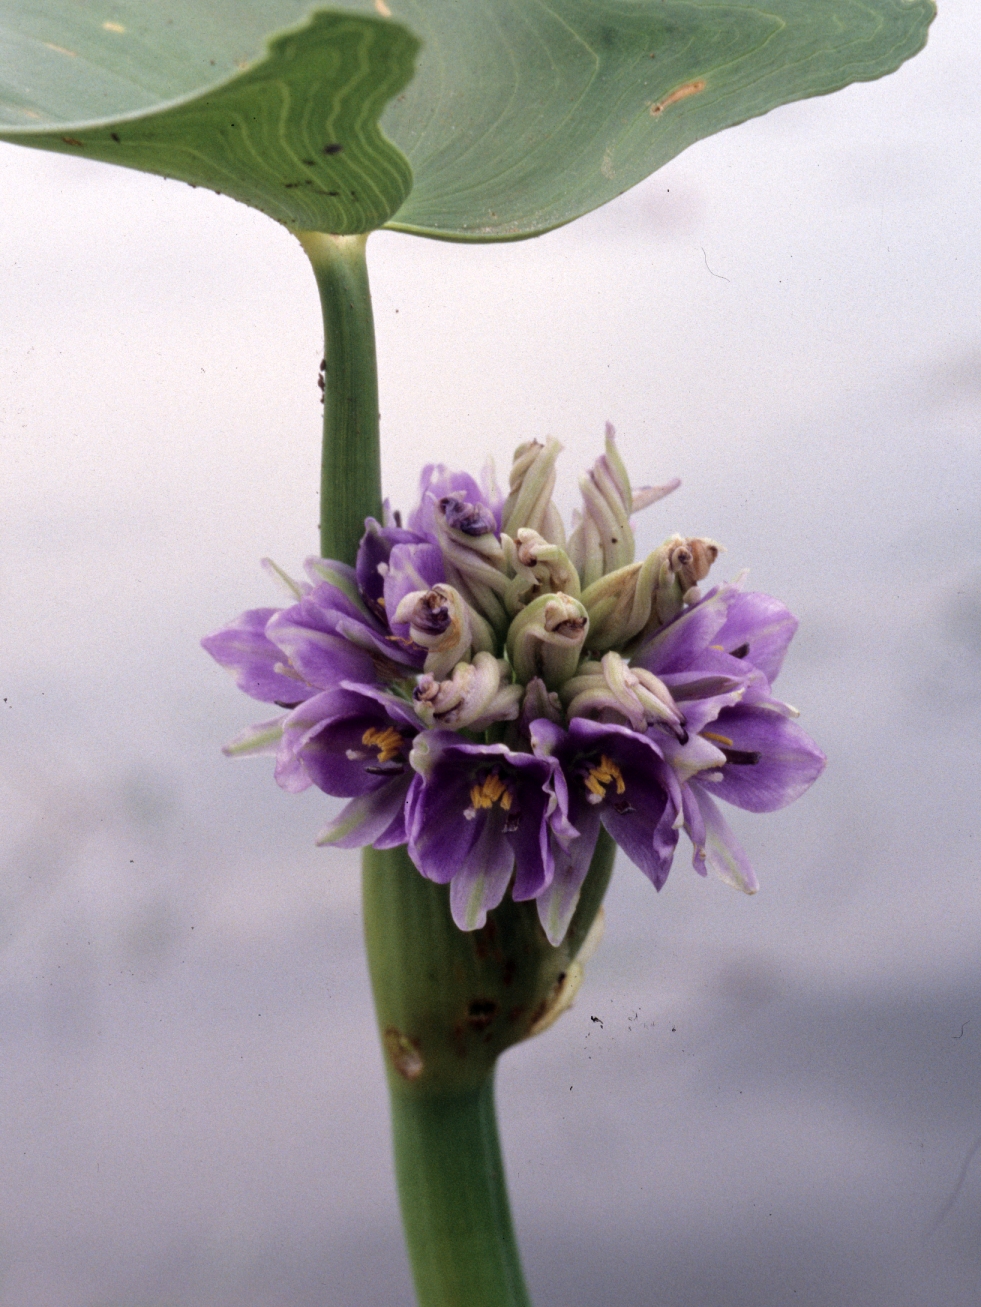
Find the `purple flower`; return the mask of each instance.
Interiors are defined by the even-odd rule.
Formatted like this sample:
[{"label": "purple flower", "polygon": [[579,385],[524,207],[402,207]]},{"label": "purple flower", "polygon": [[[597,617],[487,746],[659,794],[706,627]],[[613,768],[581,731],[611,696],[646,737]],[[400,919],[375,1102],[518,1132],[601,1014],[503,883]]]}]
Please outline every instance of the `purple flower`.
[{"label": "purple flower", "polygon": [[292,792],[299,792],[314,784],[327,794],[352,800],[319,836],[318,843],[350,848],[370,844],[382,849],[405,843],[404,805],[412,775],[407,758],[419,725],[411,706],[380,690],[347,683],[340,688],[323,692],[300,705],[283,720],[275,774],[279,785]]},{"label": "purple flower", "polygon": [[674,770],[667,764],[658,741],[629,727],[577,717],[571,720],[567,731],[545,718],[534,721],[530,729],[532,746],[536,755],[558,761],[566,781],[568,821],[578,835],[570,840],[565,829],[554,832],[555,873],[551,885],[539,898],[539,914],[549,939],[557,944],[564,936],[592,858],[601,822],[631,860],[646,874],[659,891],[667,879],[677,841],[677,818],[681,809],[681,789]]},{"label": "purple flower", "polygon": [[253,697],[289,708],[345,681],[368,684],[391,683],[421,671],[426,652],[393,635],[384,620],[369,608],[359,592],[355,569],[327,560],[309,559],[305,567],[313,583],[295,588],[299,601],[285,609],[255,609],[242,614],[224,629],[202,640],[203,647],[234,675],[238,686]]},{"label": "purple flower", "polygon": [[691,607],[654,635],[634,657],[633,663],[661,678],[685,715],[690,738],[683,743],[656,729],[664,754],[682,782],[684,823],[694,847],[694,866],[702,875],[710,868],[728,882],[750,893],[759,887],[747,857],[715,804],[716,797],[753,812],[774,811],[797,799],[818,778],[826,763],[825,755],[792,719],[797,711],[772,697],[769,682],[777,673],[798,623],[785,607],[769,596],[724,585]]},{"label": "purple flower", "polygon": [[386,508],[384,524],[367,519],[355,566],[310,558],[301,584],[269,565],[286,587],[290,606],[250,610],[202,643],[247,694],[285,709],[282,716],[250,728],[226,748],[229,755],[273,754],[278,784],[294,792],[313,785],[350,802],[319,838],[324,843],[389,847],[404,842],[421,874],[450,886],[451,911],[462,929],[478,928],[509,887],[515,900],[535,900],[547,937],[557,945],[566,934],[602,825],[659,890],[667,878],[681,827],[694,842],[694,865],[752,893],[756,877],[715,802],[720,799],[753,812],[772,811],[799,797],[818,776],[826,760],[771,689],[797,624],[786,608],[769,597],[726,584],[701,597],[699,589],[720,549],[707,537],[671,535],[642,562],[635,562],[631,516],[678,484],[633,490],[609,428],[606,452],[582,480],[583,508],[568,541],[553,498],[558,441],[524,443],[515,453],[506,501],[488,476],[482,482],[435,464],[423,469],[419,504],[405,525]]},{"label": "purple flower", "polygon": [[461,929],[470,930],[483,926],[487,912],[501,901],[514,871],[513,899],[520,901],[538,897],[549,885],[555,871],[550,837],[554,829],[571,838],[565,811],[565,784],[556,760],[513,751],[502,744],[476,744],[451,731],[433,729],[417,736],[409,758],[416,773],[409,789],[406,805],[406,826],[410,856],[423,875],[439,883],[449,883],[452,915]]}]

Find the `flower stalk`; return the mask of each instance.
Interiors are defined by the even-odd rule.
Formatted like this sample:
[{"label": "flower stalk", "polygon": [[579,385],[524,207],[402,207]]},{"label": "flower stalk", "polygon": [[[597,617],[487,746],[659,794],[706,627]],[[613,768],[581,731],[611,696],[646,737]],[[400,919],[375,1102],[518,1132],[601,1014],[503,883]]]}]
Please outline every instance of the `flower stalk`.
[{"label": "flower stalk", "polygon": [[567,936],[557,949],[548,943],[533,903],[505,899],[478,931],[461,932],[452,919],[447,888],[420,877],[403,847],[387,850],[365,849],[363,857],[363,907],[368,958],[390,1092],[397,1182],[419,1307],[530,1307],[513,1228],[494,1113],[493,1080],[496,1059],[503,1050],[545,1027],[569,1004],[581,978],[581,966],[576,960],[594,923],[612,871],[615,846],[603,833]]},{"label": "flower stalk", "polygon": [[298,237],[312,264],[320,291],[325,333],[325,381],[320,513],[321,557],[354,564],[366,517],[381,518],[378,386],[373,317],[365,253],[368,234],[346,236],[302,231]]},{"label": "flower stalk", "polygon": [[[479,929],[463,933],[452,917],[449,886],[421,877],[404,847],[367,847],[363,855],[363,896],[366,946],[391,1098],[394,1152],[405,1234],[420,1307],[530,1307],[514,1235],[494,1110],[493,1072],[501,1051],[545,1027],[569,1004],[582,975],[577,957],[596,918],[612,871],[615,845],[602,834],[568,931],[558,948],[548,942],[534,901],[504,900]],[[325,330],[325,391],[320,534],[322,561],[311,576],[359,602],[342,565],[355,566],[367,519],[381,519],[378,392],[373,321],[365,255],[366,236],[335,236],[311,232],[299,235],[318,279]],[[421,704],[433,700],[433,723],[480,727],[489,708],[491,721],[517,717],[521,691],[501,680],[506,664],[492,658],[490,627],[450,585],[441,585],[403,598],[408,634],[428,653],[416,695]],[[389,722],[376,698],[340,686],[313,699],[308,722],[302,698],[290,720],[266,734],[301,749],[327,699],[336,720],[351,723],[352,739],[362,742],[347,757],[371,756],[379,793],[401,803],[403,756],[412,732],[413,709],[387,704],[397,716]],[[440,526],[455,541],[467,579],[478,563],[500,590],[506,578],[478,554],[482,534],[501,552],[495,536],[461,510],[453,498],[440,506]],[[299,693],[285,664],[276,662],[245,683],[249,689],[291,706]],[[345,845],[359,811],[330,825],[320,841]],[[279,639],[302,642],[307,610],[279,623]],[[354,643],[347,656],[346,673],[360,683],[368,650]],[[251,652],[256,634],[247,620],[225,639]],[[286,789],[304,784],[288,759],[276,772]],[[365,586],[362,600],[376,617],[386,614],[382,598]],[[252,736],[247,751],[265,751],[271,741]],[[287,581],[302,604],[309,589]],[[453,643],[453,658],[439,657],[446,641]]]}]

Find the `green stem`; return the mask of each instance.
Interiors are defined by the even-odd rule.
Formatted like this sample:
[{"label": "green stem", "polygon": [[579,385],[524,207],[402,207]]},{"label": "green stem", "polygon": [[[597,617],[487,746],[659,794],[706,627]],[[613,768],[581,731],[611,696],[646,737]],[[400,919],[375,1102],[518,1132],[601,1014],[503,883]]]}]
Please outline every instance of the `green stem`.
[{"label": "green stem", "polygon": [[[420,1307],[530,1307],[512,1225],[494,1111],[492,1072],[502,1050],[544,1028],[571,1000],[582,974],[575,958],[598,911],[612,869],[614,845],[603,832],[567,938],[558,949],[549,945],[537,917],[536,904],[504,901],[479,932],[461,932],[451,919],[447,888],[423,879],[404,848],[364,851],[364,907],[367,951],[390,1088],[396,1167],[405,1232]],[[378,394],[373,320],[365,257],[366,237],[304,232],[298,235],[317,276],[323,309],[326,371],[320,529],[322,556],[354,565],[366,516],[381,517]]]},{"label": "green stem", "polygon": [[320,292],[325,334],[325,394],[321,475],[320,555],[353,565],[367,516],[381,518],[378,390],[373,318],[365,254],[367,235],[339,236],[303,231],[298,237],[313,266]]},{"label": "green stem", "polygon": [[396,1170],[404,1223],[419,1307],[532,1307],[524,1282],[513,1229],[495,1118],[492,1071],[476,1087],[440,1095],[416,1095],[393,1084],[391,1098]]},{"label": "green stem", "polygon": [[615,845],[603,831],[566,941],[553,949],[542,932],[534,902],[516,903],[507,897],[479,931],[463,932],[452,922],[447,888],[420,877],[404,847],[384,851],[364,849],[363,896],[367,952],[391,1095],[396,1170],[407,1243],[420,1307],[530,1307],[512,1226],[494,1116],[492,1071],[501,1051],[545,1027],[570,999],[582,974],[575,958],[596,915],[611,874]]}]

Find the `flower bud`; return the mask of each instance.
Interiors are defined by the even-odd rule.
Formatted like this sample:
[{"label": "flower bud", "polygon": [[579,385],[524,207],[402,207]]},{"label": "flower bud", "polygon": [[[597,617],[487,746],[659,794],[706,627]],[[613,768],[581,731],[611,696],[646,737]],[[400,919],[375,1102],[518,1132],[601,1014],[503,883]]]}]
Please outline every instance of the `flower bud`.
[{"label": "flower bud", "polygon": [[563,549],[547,540],[538,532],[530,528],[519,528],[515,540],[505,534],[502,538],[506,566],[513,574],[505,594],[505,604],[512,615],[543,593],[564,593],[574,598],[579,598],[580,588],[579,577]]},{"label": "flower bud", "polygon": [[517,679],[525,683],[539,676],[548,689],[556,689],[575,673],[588,629],[588,615],[580,602],[562,593],[554,595],[542,595],[521,611],[511,624],[507,640],[508,653]]},{"label": "flower bud", "polygon": [[580,481],[583,503],[582,512],[574,515],[575,525],[568,542],[568,555],[579,572],[584,590],[605,574],[630,564],[634,556],[634,538],[629,519],[632,513],[650,505],[674,490],[681,483],[676,479],[659,487],[644,487],[633,493],[625,466],[616,448],[614,427],[606,423],[606,451]]},{"label": "flower bud", "polygon": [[519,446],[515,453],[510,476],[510,492],[502,510],[502,531],[515,538],[519,529],[526,527],[538,532],[547,540],[564,548],[565,534],[559,513],[552,500],[555,483],[555,462],[562,448],[558,441],[550,437],[544,446],[538,441],[527,442]]},{"label": "flower bud", "polygon": [[494,646],[493,633],[483,618],[472,610],[454,586],[440,583],[428,591],[413,591],[402,598],[394,616],[396,622],[409,624],[410,636],[415,644],[427,650],[424,671],[441,680],[460,662],[470,657],[472,651],[491,651]]},{"label": "flower bud", "polygon": [[544,718],[558,725],[562,725],[565,719],[559,695],[553,691],[549,691],[541,678],[536,677],[529,681],[525,688],[520,717],[521,725],[527,734],[532,721]]},{"label": "flower bud", "polygon": [[631,668],[619,654],[609,651],[600,662],[590,661],[583,663],[578,674],[561,688],[560,695],[569,717],[590,717],[605,722],[624,723],[639,731],[644,731],[652,724],[666,725],[682,742],[687,739],[684,716],[664,683],[652,673],[640,668]]},{"label": "flower bud", "polygon": [[496,523],[490,511],[483,504],[468,502],[460,491],[443,496],[438,502],[434,515],[434,523],[448,581],[455,586],[471,606],[484,616],[502,635],[507,623],[504,596],[508,586],[502,545],[496,534]]},{"label": "flower bud", "polygon": [[413,695],[414,706],[418,715],[428,728],[446,727],[479,731],[498,721],[510,721],[517,718],[523,693],[522,687],[510,683],[510,668],[505,660],[495,658],[490,652],[478,652],[472,663],[462,662],[457,664],[450,679],[440,681],[428,673],[419,677]]},{"label": "flower bud", "polygon": [[700,597],[696,582],[704,579],[722,549],[717,543],[707,538],[686,538],[676,535],[667,539],[646,561],[652,590],[650,614],[641,632],[641,638],[645,638],[676,616],[686,604],[695,603]]}]

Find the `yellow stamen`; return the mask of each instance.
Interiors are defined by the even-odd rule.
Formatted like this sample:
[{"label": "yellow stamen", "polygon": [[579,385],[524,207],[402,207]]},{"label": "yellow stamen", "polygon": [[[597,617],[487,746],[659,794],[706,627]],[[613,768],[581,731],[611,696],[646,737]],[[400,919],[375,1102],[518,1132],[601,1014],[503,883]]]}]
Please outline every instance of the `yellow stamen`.
[{"label": "yellow stamen", "polygon": [[732,739],[726,736],[714,732],[706,731],[701,732],[703,738],[730,748],[734,747]]},{"label": "yellow stamen", "polygon": [[471,804],[475,810],[492,808],[495,802],[499,801],[502,809],[508,812],[512,803],[512,796],[508,787],[498,774],[491,773],[478,785],[473,785],[470,792]]},{"label": "yellow stamen", "polygon": [[376,728],[370,728],[363,734],[362,743],[370,747],[378,748],[379,753],[378,762],[387,763],[401,754],[404,743],[403,738],[394,727],[389,726],[383,730]]},{"label": "yellow stamen", "polygon": [[604,798],[606,793],[606,787],[615,782],[617,794],[622,795],[625,791],[625,784],[620,767],[603,754],[598,765],[592,768],[585,779],[585,783],[588,790],[599,798]]}]

